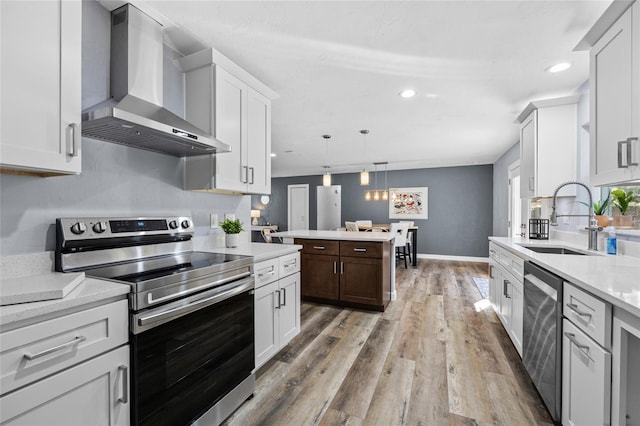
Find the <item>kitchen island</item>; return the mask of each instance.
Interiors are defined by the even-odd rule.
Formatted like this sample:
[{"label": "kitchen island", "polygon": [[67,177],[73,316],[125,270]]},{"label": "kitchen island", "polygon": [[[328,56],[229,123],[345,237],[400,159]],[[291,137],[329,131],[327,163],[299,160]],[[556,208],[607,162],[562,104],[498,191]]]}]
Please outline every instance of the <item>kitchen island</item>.
[{"label": "kitchen island", "polygon": [[300,230],[274,233],[277,237],[294,239],[295,244],[302,245],[301,262],[301,294],[303,299],[314,302],[327,303],[343,306],[383,311],[391,300],[395,300],[395,263],[393,253],[393,243],[394,235],[386,232],[361,232]]}]

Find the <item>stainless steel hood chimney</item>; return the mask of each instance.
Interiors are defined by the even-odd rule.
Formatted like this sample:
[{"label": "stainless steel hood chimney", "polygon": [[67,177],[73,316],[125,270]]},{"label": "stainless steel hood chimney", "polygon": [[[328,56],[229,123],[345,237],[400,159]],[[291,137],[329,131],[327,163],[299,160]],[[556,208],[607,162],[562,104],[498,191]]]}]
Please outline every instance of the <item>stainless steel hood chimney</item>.
[{"label": "stainless steel hood chimney", "polygon": [[82,134],[87,137],[181,157],[226,152],[231,152],[230,147],[163,107],[162,87],[163,83],[163,49],[161,25],[132,5],[128,4],[113,11],[111,17],[111,98],[84,111],[82,117]]}]

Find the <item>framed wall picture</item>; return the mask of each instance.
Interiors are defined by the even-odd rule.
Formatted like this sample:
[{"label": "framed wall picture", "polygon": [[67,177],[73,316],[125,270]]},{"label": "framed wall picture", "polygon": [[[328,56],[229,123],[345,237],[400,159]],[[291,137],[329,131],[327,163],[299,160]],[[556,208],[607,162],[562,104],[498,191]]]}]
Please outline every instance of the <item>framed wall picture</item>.
[{"label": "framed wall picture", "polygon": [[428,219],[428,187],[411,187],[407,188],[389,188],[389,219]]}]

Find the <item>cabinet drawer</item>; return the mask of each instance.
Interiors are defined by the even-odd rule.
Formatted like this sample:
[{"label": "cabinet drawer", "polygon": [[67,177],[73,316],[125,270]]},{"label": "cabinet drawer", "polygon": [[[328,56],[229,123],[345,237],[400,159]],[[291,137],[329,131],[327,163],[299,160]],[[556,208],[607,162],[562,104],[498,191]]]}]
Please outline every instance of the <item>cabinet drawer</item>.
[{"label": "cabinet drawer", "polygon": [[588,293],[581,290],[567,282],[564,282],[563,292],[563,315],[587,335],[593,339],[602,346],[609,349],[611,348],[611,336],[612,312],[610,304]]},{"label": "cabinet drawer", "polygon": [[279,279],[279,265],[278,258],[274,258],[262,262],[256,263],[254,268],[255,274],[255,284],[256,288],[261,286],[275,281]]},{"label": "cabinet drawer", "polygon": [[350,241],[342,241],[340,244],[340,256],[359,257],[378,258],[382,258],[382,243],[372,242]]},{"label": "cabinet drawer", "polygon": [[491,241],[490,240],[489,247],[489,257],[497,262],[499,260],[500,252],[501,251],[497,244]]},{"label": "cabinet drawer", "polygon": [[294,244],[299,244],[303,245],[302,253],[307,254],[314,254],[335,255],[339,255],[340,241],[324,240],[316,240],[296,239]]},{"label": "cabinet drawer", "polygon": [[116,302],[6,332],[1,334],[2,348],[0,355],[0,382],[3,394],[83,361],[128,342],[128,304],[126,300]]},{"label": "cabinet drawer", "polygon": [[283,256],[279,258],[279,277],[282,278],[291,275],[300,271],[300,253],[294,253],[289,255]]}]

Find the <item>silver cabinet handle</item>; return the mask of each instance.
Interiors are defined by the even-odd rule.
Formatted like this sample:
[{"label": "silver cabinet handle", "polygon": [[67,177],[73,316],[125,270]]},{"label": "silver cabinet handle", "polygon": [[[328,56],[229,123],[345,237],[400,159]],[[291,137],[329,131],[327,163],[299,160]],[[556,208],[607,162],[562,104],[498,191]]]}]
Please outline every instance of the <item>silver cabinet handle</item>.
[{"label": "silver cabinet handle", "polygon": [[507,280],[503,280],[503,293],[506,298],[511,298],[511,297],[508,293],[508,286],[510,283],[511,282]]},{"label": "silver cabinet handle", "polygon": [[248,183],[248,166],[242,166],[244,177],[242,180],[242,183]]},{"label": "silver cabinet handle", "polygon": [[628,165],[623,165],[622,162],[622,147],[625,143],[626,145],[626,141],[618,141],[617,148],[617,163],[618,161],[617,167],[620,168],[628,168]]},{"label": "silver cabinet handle", "polygon": [[50,348],[42,351],[35,354],[26,353],[23,355],[25,359],[31,361],[51,354],[68,348],[80,343],[86,340],[86,337],[80,335],[75,337],[72,341]]},{"label": "silver cabinet handle", "polygon": [[254,180],[255,174],[254,167],[249,167],[249,170],[251,170],[251,178],[249,183],[252,184],[254,184]]},{"label": "silver cabinet handle", "polygon": [[585,352],[587,352],[591,349],[588,345],[584,345],[578,342],[576,338],[575,339],[575,334],[567,332],[564,332],[564,335],[579,349]]},{"label": "silver cabinet handle", "polygon": [[272,266],[270,271],[265,273],[259,272],[258,274],[259,278],[263,278],[262,277],[275,274],[275,268]]},{"label": "silver cabinet handle", "polygon": [[334,274],[337,274],[337,263],[338,262],[334,261]]},{"label": "silver cabinet handle", "polygon": [[585,312],[579,309],[578,305],[570,303],[567,303],[566,305],[567,307],[578,315],[580,316],[592,318],[592,314],[587,312]]},{"label": "silver cabinet handle", "polygon": [[489,276],[490,278],[494,278],[493,273],[493,265],[489,265]]},{"label": "silver cabinet handle", "polygon": [[365,252],[368,250],[365,248],[354,248],[353,251],[356,252]]},{"label": "silver cabinet handle", "polygon": [[341,261],[340,264],[340,274],[344,274],[344,262]]},{"label": "silver cabinet handle", "polygon": [[283,294],[283,300],[284,300],[281,306],[286,306],[286,288],[285,288],[281,289],[281,290]]},{"label": "silver cabinet handle", "polygon": [[118,402],[125,404],[129,403],[128,402],[128,367],[124,365],[120,365],[118,368],[118,374],[122,373],[122,381],[123,385],[122,386],[123,392],[122,397],[118,398]]},{"label": "silver cabinet handle", "polygon": [[285,268],[295,267],[297,263],[297,261],[295,260],[291,262],[283,265],[284,269]]},{"label": "silver cabinet handle", "polygon": [[79,156],[80,152],[80,134],[77,123],[70,123],[69,126],[71,135],[70,135],[68,147],[67,152],[70,157],[75,157]]},{"label": "silver cabinet handle", "polygon": [[312,248],[319,250],[325,250],[325,247],[323,246],[315,246]]},{"label": "silver cabinet handle", "polygon": [[277,293],[277,299],[278,303],[275,309],[280,309],[281,307],[280,290],[275,290],[275,293]]},{"label": "silver cabinet handle", "polygon": [[635,139],[636,142],[639,139],[636,137],[631,137],[626,140],[627,150],[627,166],[637,166],[638,164],[637,162],[633,162],[632,155],[632,143]]}]

